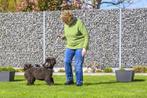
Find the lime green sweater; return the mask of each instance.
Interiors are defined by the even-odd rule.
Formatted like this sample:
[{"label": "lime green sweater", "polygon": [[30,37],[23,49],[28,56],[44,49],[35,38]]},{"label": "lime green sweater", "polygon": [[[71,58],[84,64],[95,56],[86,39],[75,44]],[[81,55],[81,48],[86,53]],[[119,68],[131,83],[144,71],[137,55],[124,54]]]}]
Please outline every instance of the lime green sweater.
[{"label": "lime green sweater", "polygon": [[75,49],[83,48],[88,49],[89,35],[84,24],[83,23],[80,19],[76,19],[78,20],[75,22],[76,23],[70,26],[65,24],[64,27],[64,34],[66,41],[66,48]]}]

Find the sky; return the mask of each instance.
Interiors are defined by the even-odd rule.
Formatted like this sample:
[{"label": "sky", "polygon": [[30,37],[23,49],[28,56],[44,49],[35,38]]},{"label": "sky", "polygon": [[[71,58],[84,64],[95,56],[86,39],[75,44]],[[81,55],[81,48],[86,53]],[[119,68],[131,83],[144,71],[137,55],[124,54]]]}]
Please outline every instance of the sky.
[{"label": "sky", "polygon": [[[121,8],[119,7],[124,8],[130,9],[134,8],[132,9],[137,8],[147,8],[147,0],[131,0],[131,4],[126,2],[120,5],[115,6],[117,5],[115,5],[103,3],[100,8],[103,9],[108,9]],[[111,2],[114,1],[112,2],[117,2],[117,0],[102,0],[102,2]],[[130,0],[125,0],[128,1]]]}]

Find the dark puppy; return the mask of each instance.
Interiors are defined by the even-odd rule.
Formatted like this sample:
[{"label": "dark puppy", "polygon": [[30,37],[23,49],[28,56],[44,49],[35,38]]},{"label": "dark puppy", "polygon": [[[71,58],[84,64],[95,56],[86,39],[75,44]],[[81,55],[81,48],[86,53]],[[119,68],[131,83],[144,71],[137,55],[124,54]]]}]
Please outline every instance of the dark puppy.
[{"label": "dark puppy", "polygon": [[54,58],[49,58],[51,57],[47,58],[44,64],[43,63],[43,67],[34,67],[30,64],[25,64],[24,67],[24,71],[25,71],[24,75],[27,81],[27,85],[33,85],[36,79],[37,80],[42,80],[47,81],[45,82],[49,85],[54,84],[54,81],[52,76],[53,74],[53,68],[56,63],[56,59]]},{"label": "dark puppy", "polygon": [[34,68],[35,67],[42,67],[38,64],[35,64]]}]

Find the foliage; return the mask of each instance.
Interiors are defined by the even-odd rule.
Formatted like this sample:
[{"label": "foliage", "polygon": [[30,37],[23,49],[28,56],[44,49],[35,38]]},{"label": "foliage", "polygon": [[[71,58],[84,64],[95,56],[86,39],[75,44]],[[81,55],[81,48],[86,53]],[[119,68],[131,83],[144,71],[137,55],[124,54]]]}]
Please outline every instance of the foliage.
[{"label": "foliage", "polygon": [[51,11],[56,10],[60,10],[60,6],[62,2],[62,0],[0,0],[0,12],[5,12],[12,11],[10,12],[19,11],[25,11],[23,12],[30,11],[42,11],[49,10]]},{"label": "foliage", "polygon": [[22,68],[18,68],[20,69],[15,69],[16,72],[24,72],[24,69]]},{"label": "foliage", "polygon": [[104,71],[100,69],[96,69],[95,72],[96,73],[100,73]]},{"label": "foliage", "polygon": [[47,8],[51,11],[59,10],[60,9],[61,1],[62,0],[50,0],[50,1],[48,5],[49,8]]},{"label": "foliage", "polygon": [[16,11],[16,6],[17,2],[21,1],[19,0],[0,0],[0,12],[6,12],[11,11],[12,12]]},{"label": "foliage", "polygon": [[15,69],[11,66],[5,66],[7,67],[3,66],[0,66],[0,72],[3,71],[15,71]]},{"label": "foliage", "polygon": [[48,5],[50,1],[51,0],[38,0],[38,7],[40,11],[48,10]]},{"label": "foliage", "polygon": [[60,6],[62,2],[62,0],[38,0],[38,5],[39,11],[40,11],[51,10],[49,11],[59,10],[60,8]]},{"label": "foliage", "polygon": [[65,69],[62,68],[57,71],[59,72],[65,72]]},{"label": "foliage", "polygon": [[62,0],[21,0],[17,6],[16,10],[17,8],[17,11],[26,11],[24,12],[29,11],[40,11],[51,10],[49,11],[59,10],[60,9],[59,5],[60,6],[62,2]]},{"label": "foliage", "polygon": [[125,65],[121,65],[121,67],[119,67],[120,72],[121,71],[125,71]]},{"label": "foliage", "polygon": [[106,67],[105,69],[104,67],[104,72],[109,73],[113,72],[112,68],[110,67]]},{"label": "foliage", "polygon": [[139,65],[138,66],[134,66],[133,68],[136,73],[147,73],[147,66],[143,66]]},{"label": "foliage", "polygon": [[125,68],[123,67],[120,68],[121,71],[125,71]]},{"label": "foliage", "polygon": [[18,11],[26,11],[24,12],[29,11],[38,11],[39,10],[38,7],[38,0],[22,0],[17,4],[16,9]]},{"label": "foliage", "polygon": [[[67,2],[65,3],[67,4],[63,4],[64,1],[67,1],[65,0],[0,0],[0,12],[5,12],[12,11],[10,12],[21,11],[44,11],[48,10],[52,11],[59,10],[68,10],[81,9],[82,5],[83,3],[84,5],[84,2],[76,3],[80,1],[77,0],[76,2],[76,0],[71,3]],[[118,1],[114,0],[113,2],[113,0],[109,2],[105,2],[104,0],[104,2],[101,0],[91,0],[93,1],[92,6],[95,8],[99,9],[101,4],[108,4],[114,6],[112,5],[118,6],[123,5],[123,7],[128,7],[125,5],[129,5],[128,6],[133,3],[133,0],[116,0]],[[68,5],[66,6],[61,6],[63,5]]]}]

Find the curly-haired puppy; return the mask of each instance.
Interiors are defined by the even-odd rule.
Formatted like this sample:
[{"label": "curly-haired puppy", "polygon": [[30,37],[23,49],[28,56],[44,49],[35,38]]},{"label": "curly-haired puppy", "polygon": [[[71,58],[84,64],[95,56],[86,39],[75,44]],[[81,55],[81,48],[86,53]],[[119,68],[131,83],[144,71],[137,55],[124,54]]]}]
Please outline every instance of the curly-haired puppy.
[{"label": "curly-haired puppy", "polygon": [[36,79],[37,80],[42,80],[47,81],[45,82],[49,85],[54,84],[54,81],[52,76],[53,74],[53,68],[56,63],[56,59],[54,58],[49,58],[51,57],[47,58],[45,62],[42,67],[37,67],[39,66],[35,67],[30,64],[25,64],[24,67],[24,71],[25,71],[24,75],[27,81],[27,85],[33,85]]}]

